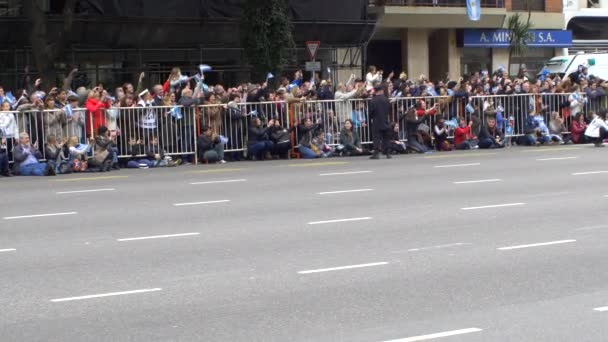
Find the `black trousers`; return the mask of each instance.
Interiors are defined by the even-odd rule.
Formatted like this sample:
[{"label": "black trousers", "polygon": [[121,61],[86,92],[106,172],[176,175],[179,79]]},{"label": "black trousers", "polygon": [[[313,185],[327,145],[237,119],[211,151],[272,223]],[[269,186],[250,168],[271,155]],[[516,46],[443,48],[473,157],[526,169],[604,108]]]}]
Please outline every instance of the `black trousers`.
[{"label": "black trousers", "polygon": [[390,127],[385,129],[373,129],[373,141],[374,153],[378,153],[382,152],[384,154],[388,154],[390,149],[391,131]]}]

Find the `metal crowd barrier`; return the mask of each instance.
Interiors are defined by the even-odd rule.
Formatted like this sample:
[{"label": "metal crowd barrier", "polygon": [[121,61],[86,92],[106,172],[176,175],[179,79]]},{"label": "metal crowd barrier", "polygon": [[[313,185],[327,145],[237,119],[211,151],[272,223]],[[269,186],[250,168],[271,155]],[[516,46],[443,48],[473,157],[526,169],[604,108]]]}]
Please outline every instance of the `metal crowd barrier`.
[{"label": "metal crowd barrier", "polygon": [[[10,122],[12,116],[16,126],[1,127],[0,136],[7,138],[9,151],[18,142],[20,132],[28,132],[32,143],[37,142],[42,155],[46,158],[45,146],[53,135],[59,144],[74,135],[82,143],[87,143],[89,138],[95,138],[96,132],[87,137],[87,131],[91,132],[100,125],[106,125],[115,141],[121,158],[129,158],[135,155],[142,156],[142,151],[133,149],[134,144],[150,145],[156,139],[166,155],[181,156],[192,156],[197,154],[196,139],[206,125],[226,140],[225,152],[247,152],[248,128],[254,118],[259,117],[265,125],[271,119],[279,122],[282,127],[290,129],[308,119],[320,125],[325,134],[326,143],[333,146],[338,145],[340,132],[346,120],[351,118],[363,144],[371,144],[373,139],[370,127],[369,108],[370,99],[310,101],[213,104],[189,107],[176,106],[166,107],[146,107],[112,108],[105,110],[102,122],[94,122],[93,114],[82,108],[67,109],[14,111],[0,113],[0,122]],[[406,140],[404,115],[410,107],[431,109],[437,104],[436,111],[425,123],[430,135],[438,117],[442,116],[447,120],[456,120],[462,117],[469,121],[475,114],[484,123],[487,113],[486,109],[491,107],[502,115],[497,127],[513,137],[525,135],[526,116],[532,112],[542,114],[548,126],[552,112],[558,112],[567,126],[574,119],[575,109],[569,106],[575,96],[569,93],[549,93],[545,94],[529,94],[458,97],[444,96],[391,98],[391,111],[389,116],[392,121],[400,123],[400,137]],[[584,94],[578,99],[582,102],[578,111],[590,119],[591,112],[597,112],[608,104],[608,96],[588,100]],[[295,128],[292,134],[292,147],[297,147],[301,138]],[[8,158],[13,161],[11,152]]]},{"label": "metal crowd barrier", "polygon": [[[144,155],[138,145],[148,146],[157,144],[164,154],[170,156],[177,156],[194,155],[196,151],[197,107],[167,106],[159,107],[144,107],[112,108],[105,110],[105,122],[95,123],[91,113],[89,113],[89,123],[93,128],[103,124],[109,129],[111,136],[116,142],[119,158],[126,158]],[[98,133],[93,132],[93,137]]]},{"label": "metal crowd barrier", "polygon": [[287,102],[277,102],[239,103],[217,104],[209,104],[200,106],[201,119],[198,130],[200,134],[203,126],[209,127],[216,133],[222,136],[227,140],[224,152],[242,152],[247,150],[248,128],[254,118],[259,117],[264,124],[271,120],[278,121],[281,126],[285,128],[291,127]]}]

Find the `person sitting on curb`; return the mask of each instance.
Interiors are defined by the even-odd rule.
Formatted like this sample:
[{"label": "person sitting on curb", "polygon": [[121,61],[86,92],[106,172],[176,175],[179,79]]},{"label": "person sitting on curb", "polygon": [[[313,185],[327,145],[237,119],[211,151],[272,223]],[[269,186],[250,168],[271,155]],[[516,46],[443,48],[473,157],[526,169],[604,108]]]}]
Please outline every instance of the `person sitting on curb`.
[{"label": "person sitting on curb", "polygon": [[480,149],[488,149],[501,148],[505,147],[504,133],[496,127],[496,118],[493,116],[489,116],[486,120],[486,124],[482,126],[478,137],[479,141],[478,145]]},{"label": "person sitting on curb", "polygon": [[248,131],[248,153],[252,158],[254,160],[272,159],[271,154],[274,145],[270,139],[268,134],[269,132],[269,128],[274,125],[274,121],[270,120],[267,127],[264,127],[260,118],[256,116],[254,116]]},{"label": "person sitting on curb", "polygon": [[114,149],[113,151],[114,143],[110,136],[110,132],[105,125],[98,128],[98,135],[95,139],[95,146],[94,155],[91,160],[91,164],[99,169],[99,171],[104,172],[110,171],[114,158]]},{"label": "person sitting on curb", "polygon": [[7,139],[1,136],[0,141],[0,175],[7,177],[12,177],[12,174],[9,168],[9,164]]},{"label": "person sitting on curb", "polygon": [[588,139],[594,143],[595,147],[604,147],[603,141],[608,138],[608,124],[605,122],[608,111],[605,109],[601,109],[597,114],[593,112],[593,118],[587,127],[585,131],[585,135]]},{"label": "person sitting on curb", "polygon": [[30,139],[29,134],[24,132],[19,135],[19,144],[14,149],[13,153],[15,162],[13,166],[15,174],[25,176],[56,176],[53,167],[46,163],[42,163],[38,160],[42,159],[42,155],[38,148],[37,142],[30,144]]},{"label": "person sitting on curb", "polygon": [[204,126],[202,129],[202,133],[197,140],[198,151],[200,160],[207,163],[219,163],[223,164],[227,162],[224,159],[224,144],[221,139],[221,137],[213,132],[212,128],[208,126]]}]

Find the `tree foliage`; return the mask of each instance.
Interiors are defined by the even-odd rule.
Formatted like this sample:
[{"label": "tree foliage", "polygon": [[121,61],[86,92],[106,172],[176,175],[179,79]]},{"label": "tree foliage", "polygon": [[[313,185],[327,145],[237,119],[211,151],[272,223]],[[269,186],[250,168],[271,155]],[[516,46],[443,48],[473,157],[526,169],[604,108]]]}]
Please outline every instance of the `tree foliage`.
[{"label": "tree foliage", "polygon": [[240,33],[242,45],[245,51],[245,58],[253,66],[253,78],[258,79],[265,78],[267,71],[278,75],[290,62],[294,61],[295,46],[293,35],[294,28],[290,18],[287,0],[246,0],[240,24]]},{"label": "tree foliage", "polygon": [[[525,54],[533,25],[530,20],[531,18],[531,11],[528,3],[528,14],[526,22],[523,20],[521,14],[517,13],[509,17],[507,25],[507,30],[508,28],[510,36],[509,47],[509,64],[508,68],[510,72],[512,58],[514,54],[521,57]],[[521,69],[521,61],[519,65]]]}]

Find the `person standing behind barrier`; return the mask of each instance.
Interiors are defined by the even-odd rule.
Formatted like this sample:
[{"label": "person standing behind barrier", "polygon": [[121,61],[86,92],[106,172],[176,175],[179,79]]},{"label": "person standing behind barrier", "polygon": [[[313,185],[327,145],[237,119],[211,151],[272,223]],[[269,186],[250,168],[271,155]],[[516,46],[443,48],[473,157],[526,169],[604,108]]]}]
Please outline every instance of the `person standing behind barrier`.
[{"label": "person standing behind barrier", "polygon": [[385,92],[383,85],[379,85],[374,88],[375,94],[369,105],[369,116],[371,120],[371,125],[373,137],[374,152],[370,159],[379,159],[380,151],[385,154],[387,159],[391,159],[391,155],[389,154],[391,133],[390,130],[390,124],[388,119],[390,108],[390,104]]},{"label": "person standing behind barrier", "polygon": [[86,132],[88,136],[92,136],[94,132],[98,131],[100,127],[105,126],[105,114],[104,110],[110,107],[111,103],[108,98],[101,99],[99,88],[96,87],[89,92],[87,102],[86,100],[87,116],[85,119],[86,127]]},{"label": "person standing behind barrier", "polygon": [[573,117],[580,112],[583,112],[584,106],[587,102],[587,99],[583,97],[583,96],[580,92],[580,86],[576,83],[572,88],[568,100],[570,104],[570,115]]},{"label": "person standing behind barrier", "polygon": [[66,117],[64,111],[55,109],[55,98],[49,95],[45,99],[45,105],[43,115],[45,134],[46,137],[53,135],[59,139],[61,139],[65,135],[63,132],[63,127],[66,122]]},{"label": "person standing behind barrier", "polygon": [[78,109],[78,97],[71,94],[68,98],[68,104],[62,109],[65,113],[67,128],[67,136],[77,136],[80,142],[83,142],[85,123],[84,112]]},{"label": "person standing behind barrier", "polygon": [[[241,96],[237,93],[232,93],[229,98],[230,100],[226,107],[227,113],[225,117],[224,129],[227,135],[229,149],[234,150],[240,150],[244,148],[243,144],[245,133],[243,130],[243,122],[247,116],[247,112],[243,110],[240,104],[241,100]],[[239,161],[242,156],[242,152],[238,151],[233,153],[231,157],[233,161]]]},{"label": "person standing behind barrier", "polygon": [[221,115],[223,107],[222,107],[221,103],[216,95],[210,92],[205,98],[204,114],[202,118],[205,122],[200,126],[206,126],[212,129],[214,134],[220,134],[221,130]]},{"label": "person standing behind barrier", "polygon": [[14,161],[13,169],[15,174],[26,176],[54,176],[55,173],[52,167],[48,164],[39,162],[40,159],[42,159],[42,155],[39,151],[37,141],[30,145],[30,135],[24,132],[19,135],[19,143],[14,150]]},{"label": "person standing behind barrier", "polygon": [[602,100],[606,97],[606,93],[602,87],[598,87],[598,82],[594,80],[590,85],[590,86],[584,89],[589,103],[589,107],[593,110],[598,110],[601,106]]},{"label": "person standing behind barrier", "polygon": [[12,152],[14,143],[16,143],[19,135],[19,132],[15,115],[11,111],[9,102],[4,101],[0,108],[0,138],[4,139],[6,146],[9,160],[12,158]]}]

